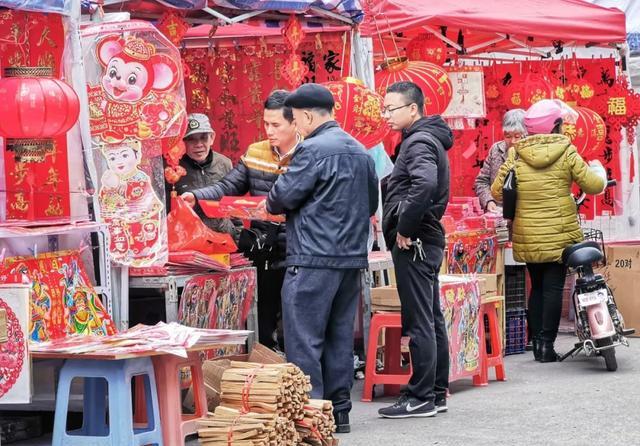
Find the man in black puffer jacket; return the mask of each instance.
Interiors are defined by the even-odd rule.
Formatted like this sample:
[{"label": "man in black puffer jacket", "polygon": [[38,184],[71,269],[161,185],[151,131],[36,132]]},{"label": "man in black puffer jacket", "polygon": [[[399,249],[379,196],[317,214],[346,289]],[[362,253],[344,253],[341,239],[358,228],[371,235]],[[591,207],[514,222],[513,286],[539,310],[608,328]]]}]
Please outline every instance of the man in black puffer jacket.
[{"label": "man in black puffer jacket", "polygon": [[424,97],[419,87],[411,82],[398,82],[388,87],[384,105],[384,115],[392,129],[402,131],[402,139],[394,168],[387,182],[383,208],[383,230],[387,244],[392,252],[401,306],[403,336],[410,336],[410,352],[413,371],[406,393],[392,406],[378,410],[381,416],[389,418],[428,417],[447,411],[446,394],[448,385],[449,359],[447,332],[440,306],[438,274],[444,257],[445,235],[440,220],[444,214],[449,200],[449,165],[446,151],[453,145],[452,132],[440,116],[423,117]]},{"label": "man in black puffer jacket", "polygon": [[[289,92],[282,90],[271,92],[264,105],[264,126],[268,139],[251,145],[236,167],[227,174],[221,181],[206,187],[190,191],[182,194],[183,199],[194,206],[198,200],[219,200],[224,196],[241,196],[247,193],[253,196],[266,196],[281,173],[285,172],[296,146],[300,140],[295,127],[291,108],[283,104]],[[286,230],[285,223],[278,224],[266,221],[252,221],[250,229],[243,230],[240,235],[239,248],[253,261],[258,273],[258,306],[259,342],[272,349],[277,345],[274,335],[281,310],[281,290],[285,274],[284,263],[286,252]]]},{"label": "man in black puffer jacket", "polygon": [[334,98],[327,88],[316,84],[304,84],[287,98],[286,104],[292,107],[297,127],[305,138],[294,154],[287,172],[280,177],[269,194],[266,208],[274,214],[287,213],[287,269],[283,290],[283,323],[287,359],[297,365],[312,378],[312,398],[332,400],[338,433],[349,432],[350,393],[353,381],[353,326],[361,288],[362,270],[368,267],[368,241],[370,217],[375,213],[378,203],[378,183],[373,160],[361,144],[340,128],[332,116]]}]

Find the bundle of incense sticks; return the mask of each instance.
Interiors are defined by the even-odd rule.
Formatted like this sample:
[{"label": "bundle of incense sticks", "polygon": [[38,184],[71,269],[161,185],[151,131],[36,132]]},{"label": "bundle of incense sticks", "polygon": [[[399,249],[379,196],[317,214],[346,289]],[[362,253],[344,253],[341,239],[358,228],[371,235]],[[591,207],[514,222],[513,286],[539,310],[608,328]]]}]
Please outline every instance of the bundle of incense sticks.
[{"label": "bundle of incense sticks", "polygon": [[238,409],[244,412],[266,413],[275,414],[293,421],[300,420],[304,418],[304,406],[308,400],[308,394],[311,389],[309,378],[303,374],[299,368],[292,364],[267,364],[236,362],[232,361],[231,366],[223,374],[221,384],[221,405]]},{"label": "bundle of incense sticks", "polygon": [[331,401],[319,400],[309,400],[304,407],[304,418],[295,423],[303,445],[322,446],[336,446],[339,441],[332,436],[335,431],[335,423],[333,413],[333,407]]},{"label": "bundle of incense sticks", "polygon": [[245,413],[238,410],[219,406],[214,413],[210,413],[207,418],[199,421],[200,428],[198,432],[201,445],[210,446],[298,446],[300,438],[293,422],[285,418],[280,417],[273,413],[260,414],[251,412]]}]

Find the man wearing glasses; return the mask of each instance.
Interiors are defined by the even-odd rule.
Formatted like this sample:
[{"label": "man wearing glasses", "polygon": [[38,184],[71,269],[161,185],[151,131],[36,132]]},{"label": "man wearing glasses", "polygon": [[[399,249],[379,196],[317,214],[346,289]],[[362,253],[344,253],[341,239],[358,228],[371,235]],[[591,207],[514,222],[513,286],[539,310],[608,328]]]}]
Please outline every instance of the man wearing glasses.
[{"label": "man wearing glasses", "polygon": [[[221,180],[226,174],[232,170],[232,163],[227,157],[212,150],[216,135],[207,116],[203,114],[196,113],[188,115],[188,127],[183,140],[186,147],[186,152],[179,164],[186,170],[186,174],[176,184],[176,190],[179,196],[185,192],[211,185]],[[236,225],[229,219],[214,219],[206,217],[199,208],[196,211],[205,224],[214,231],[231,234],[237,242],[242,226]],[[166,203],[170,206],[169,198]]]},{"label": "man wearing glasses", "polygon": [[403,335],[410,337],[410,352],[413,372],[405,394],[393,405],[379,410],[379,415],[386,418],[430,417],[447,410],[446,391],[448,386],[449,358],[447,334],[444,318],[440,308],[438,273],[444,256],[445,236],[440,220],[446,209],[449,197],[449,166],[447,154],[453,143],[453,133],[440,116],[423,116],[424,96],[419,87],[411,82],[398,82],[388,87],[384,102],[383,116],[393,131],[402,131],[402,140],[396,152],[398,154],[393,171],[389,177],[383,199],[383,230],[386,242],[392,251],[401,309]]}]

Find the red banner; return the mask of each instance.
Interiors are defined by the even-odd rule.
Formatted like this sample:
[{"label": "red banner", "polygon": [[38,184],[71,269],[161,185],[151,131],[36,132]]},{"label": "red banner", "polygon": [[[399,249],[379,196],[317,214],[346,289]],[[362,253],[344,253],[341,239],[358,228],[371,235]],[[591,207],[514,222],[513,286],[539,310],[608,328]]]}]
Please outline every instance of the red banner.
[{"label": "red banner", "polygon": [[[185,86],[189,113],[205,113],[210,117],[212,125],[217,134],[213,149],[230,158],[235,164],[246,151],[250,144],[265,138],[262,119],[264,101],[271,91],[278,89],[292,89],[282,72],[290,52],[284,44],[271,44],[262,39],[245,45],[207,49],[186,49],[182,51],[183,60],[188,67],[189,74],[185,76]],[[303,82],[323,82],[337,80],[349,73],[349,56],[342,39],[343,33],[331,34],[323,32],[321,40],[319,34],[307,36],[296,52],[309,70]]]},{"label": "red banner", "polygon": [[[55,138],[55,152],[47,155],[44,162],[38,163],[16,162],[14,153],[3,147],[6,202],[0,199],[0,205],[6,206],[6,221],[56,220],[70,216],[70,202],[66,136]],[[61,16],[54,14],[44,14],[7,10],[1,10],[0,15],[0,62],[1,68],[14,67],[53,67],[54,77],[61,75],[61,61],[64,48],[64,31]]]}]

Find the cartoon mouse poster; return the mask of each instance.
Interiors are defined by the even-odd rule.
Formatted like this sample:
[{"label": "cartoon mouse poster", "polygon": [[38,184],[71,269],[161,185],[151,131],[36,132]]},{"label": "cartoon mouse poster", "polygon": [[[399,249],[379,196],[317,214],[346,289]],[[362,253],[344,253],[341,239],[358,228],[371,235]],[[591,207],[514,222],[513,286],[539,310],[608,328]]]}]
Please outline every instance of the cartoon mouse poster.
[{"label": "cartoon mouse poster", "polygon": [[133,29],[139,28],[139,32],[108,32],[110,25],[103,25],[102,33],[98,33],[94,30],[85,33],[91,45],[92,51],[85,59],[85,63],[92,64],[88,77],[88,88],[91,134],[108,143],[120,142],[126,138],[133,138],[143,140],[169,137],[178,131],[176,123],[183,120],[185,112],[181,65],[178,51],[153,28],[147,29],[146,25],[129,22]]}]

